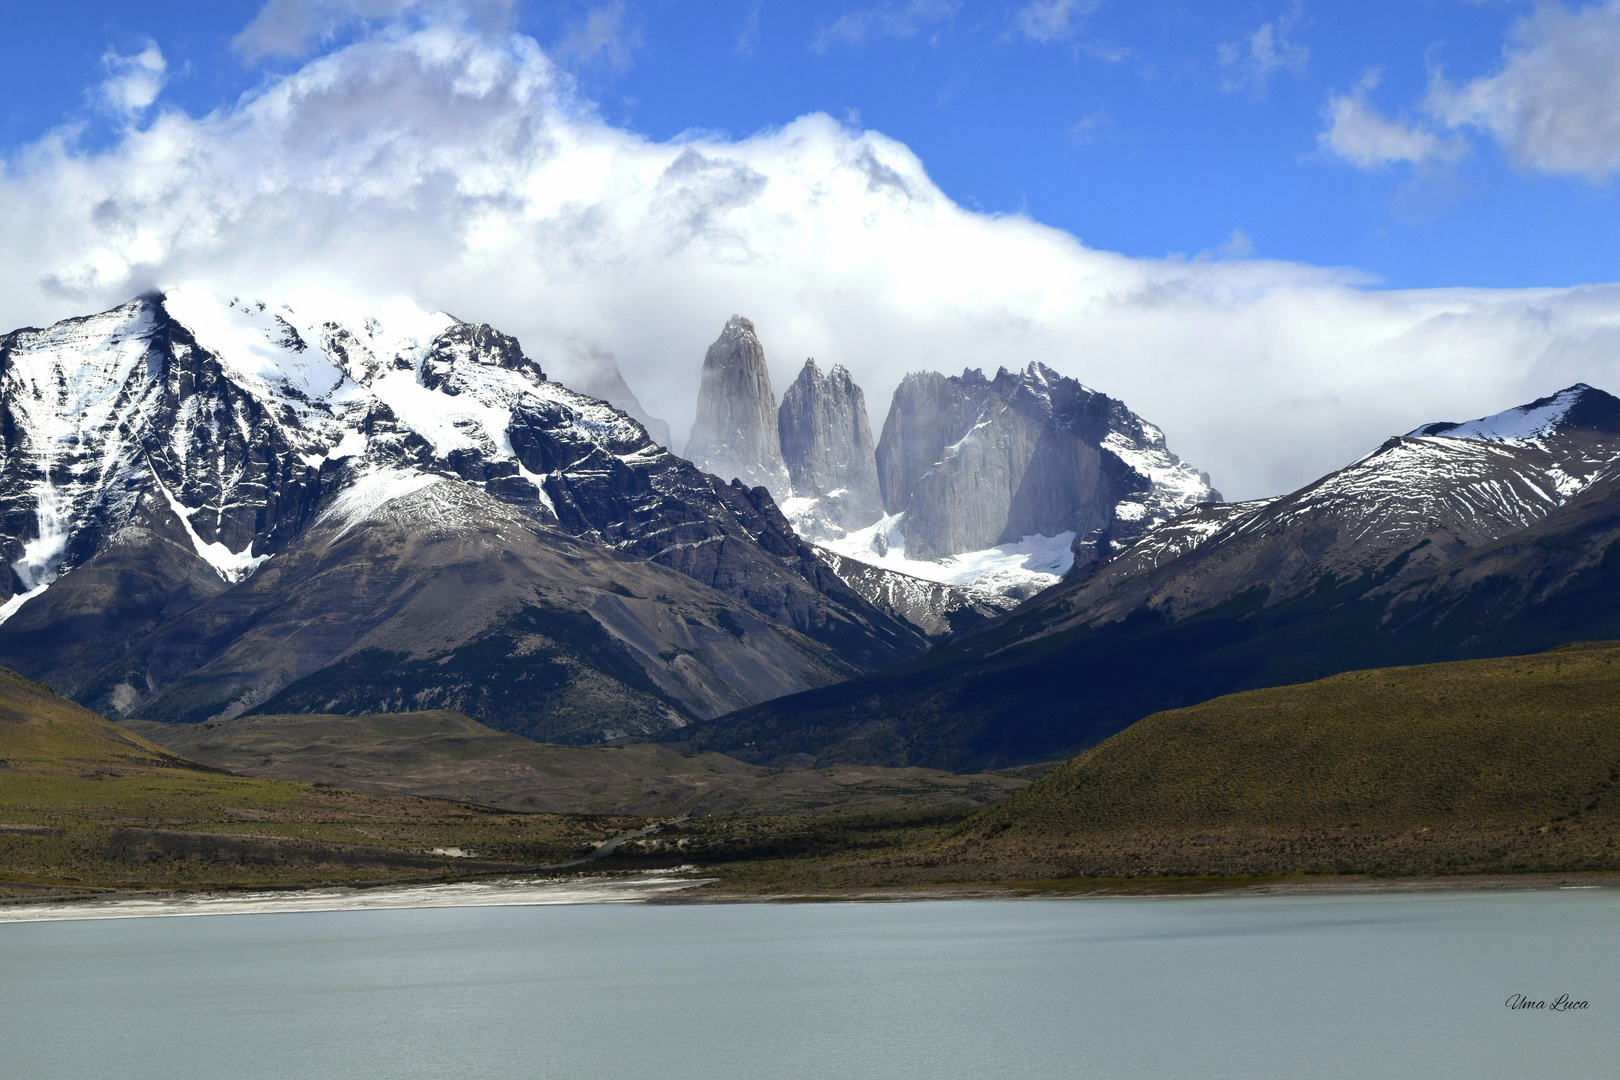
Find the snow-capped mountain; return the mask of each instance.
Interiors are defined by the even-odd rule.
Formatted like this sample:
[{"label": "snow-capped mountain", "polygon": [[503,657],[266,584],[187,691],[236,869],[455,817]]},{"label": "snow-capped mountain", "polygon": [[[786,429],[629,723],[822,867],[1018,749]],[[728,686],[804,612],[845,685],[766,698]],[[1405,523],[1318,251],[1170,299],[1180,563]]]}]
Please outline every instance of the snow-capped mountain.
[{"label": "snow-capped mountain", "polygon": [[1620,399],[1582,385],[1467,424],[1427,425],[1280,499],[1196,507],[978,632],[959,636],[893,675],[881,672],[740,712],[674,735],[689,748],[717,750],[764,762],[788,758],[978,769],[1070,756],[1152,713],[1247,689],[1307,681],[1357,669],[1534,652],[1576,642],[1620,638]]},{"label": "snow-capped mountain", "polygon": [[1273,604],[1330,579],[1345,581],[1373,573],[1389,577],[1388,588],[1537,523],[1620,466],[1620,399],[1582,384],[1523,406],[1468,422],[1430,424],[1389,440],[1369,455],[1287,497],[1218,507],[1202,507],[1095,568],[1065,601],[1075,616],[1092,623],[1118,618],[1143,605],[1178,618],[1205,610],[1258,585]]},{"label": "snow-capped mountain", "polygon": [[[483,708],[488,718],[512,727],[516,713],[573,695],[582,714],[591,683],[623,701],[629,726],[665,726],[902,658],[922,647],[917,634],[860,600],[795,536],[767,495],[717,481],[655,444],[627,414],[550,381],[514,340],[495,329],[397,303],[373,310],[315,293],[267,302],[181,287],[101,314],[0,337],[0,550],[13,571],[0,580],[0,660],[109,711],[199,719],[253,709],[386,637],[392,659],[382,682],[412,683],[416,700],[463,701],[472,690],[452,691],[405,673],[486,638],[531,608],[588,614],[588,622],[516,633],[503,663],[528,651],[556,658],[552,697]],[[478,618],[411,612],[447,569],[422,563],[429,554],[456,564],[463,607]],[[295,607],[304,613],[274,643],[249,641]],[[230,676],[198,673],[240,649]]]}]

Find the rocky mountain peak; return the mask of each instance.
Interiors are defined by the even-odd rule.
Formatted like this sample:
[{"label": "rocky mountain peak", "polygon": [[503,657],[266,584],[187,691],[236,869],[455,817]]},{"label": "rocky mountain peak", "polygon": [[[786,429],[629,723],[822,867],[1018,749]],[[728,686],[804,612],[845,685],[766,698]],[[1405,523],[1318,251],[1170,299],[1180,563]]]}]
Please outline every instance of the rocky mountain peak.
[{"label": "rocky mountain peak", "polygon": [[1535,445],[1550,438],[1581,433],[1620,437],[1620,398],[1583,383],[1577,383],[1554,394],[1493,415],[1459,423],[1445,422],[1428,424],[1409,433],[1409,437],[1444,437],[1522,445]]},{"label": "rocky mountain peak", "polygon": [[685,456],[704,471],[726,479],[739,478],[749,487],[763,486],[778,494],[790,491],[789,475],[780,450],[776,403],[763,347],[751,320],[734,314],[705,354],[695,420],[686,447]]},{"label": "rocky mountain peak", "polygon": [[582,348],[569,355],[568,371],[560,379],[567,385],[589,396],[606,401],[638,421],[658,445],[670,448],[672,437],[667,421],[650,414],[626,381],[613,353],[599,348]]},{"label": "rocky mountain peak", "polygon": [[1036,361],[1019,371],[1000,369],[992,380],[973,368],[954,378],[926,372],[908,375],[897,389],[876,454],[882,496],[889,515],[902,515],[907,558],[937,559],[1018,542],[1028,537],[1071,534],[1079,560],[1094,558],[1199,503],[1219,499],[1207,477],[1169,452],[1162,432],[1114,400]]},{"label": "rocky mountain peak", "polygon": [[793,487],[784,507],[801,533],[815,539],[869,526],[883,516],[878,485],[874,444],[863,393],[843,365],[835,365],[824,375],[811,357],[784,394],[778,416],[780,444]]}]

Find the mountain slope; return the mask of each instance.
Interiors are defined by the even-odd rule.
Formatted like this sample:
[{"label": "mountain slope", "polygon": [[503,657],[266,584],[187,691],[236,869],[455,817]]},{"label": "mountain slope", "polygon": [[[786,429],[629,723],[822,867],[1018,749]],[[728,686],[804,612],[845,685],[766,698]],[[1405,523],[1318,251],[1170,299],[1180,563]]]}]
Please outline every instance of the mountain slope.
[{"label": "mountain slope", "polygon": [[1302,685],[1255,690],[1148,717],[971,820],[928,855],[956,866],[989,863],[1025,876],[1457,871],[1620,869],[1620,647],[1613,642],[1565,647],[1538,655],[1353,672]]},{"label": "mountain slope", "polygon": [[[1251,688],[1298,682],[1358,668],[1521,653],[1577,640],[1620,637],[1620,479],[1614,468],[1620,412],[1591,388],[1571,388],[1559,422],[1523,444],[1424,436],[1394,440],[1372,456],[1281,500],[1222,509],[1206,508],[1173,541],[1134,558],[1132,548],[989,627],[888,672],[757,706],[684,734],[687,744],[763,761],[789,752],[839,760],[979,769],[1063,756],[1094,744],[1148,714]],[[1556,476],[1575,478],[1559,492]]]},{"label": "mountain slope", "polygon": [[[925,647],[919,634],[861,600],[795,535],[764,490],[724,484],[653,443],[639,424],[610,406],[551,383],[514,340],[488,327],[398,305],[372,313],[324,295],[270,305],[178,290],[95,316],[0,338],[0,547],[14,570],[0,585],[0,659],[108,712],[193,719],[248,710],[341,662],[344,709],[380,708],[380,700],[464,707],[483,721],[587,738],[670,725],[892,663]],[[526,696],[480,705],[465,698],[537,648],[554,659]],[[319,698],[321,678],[297,692]],[[595,729],[576,721],[597,710]]]}]

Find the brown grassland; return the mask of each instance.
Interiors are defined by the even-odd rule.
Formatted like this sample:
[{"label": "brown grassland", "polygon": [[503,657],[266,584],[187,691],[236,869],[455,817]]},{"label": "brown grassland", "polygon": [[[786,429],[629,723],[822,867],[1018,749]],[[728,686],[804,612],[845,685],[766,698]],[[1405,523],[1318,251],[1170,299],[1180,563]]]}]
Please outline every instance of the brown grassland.
[{"label": "brown grassland", "polygon": [[[234,776],[188,762],[9,671],[0,668],[0,898],[107,889],[210,888],[460,876],[561,861],[587,853],[604,839],[650,823],[648,818],[513,813],[433,799],[361,793],[310,783]],[[432,849],[462,849],[474,858],[447,858]]]},{"label": "brown grassland", "polygon": [[[694,865],[718,881],[698,896],[840,896],[875,890],[1199,891],[1268,881],[1401,880],[1540,873],[1620,874],[1620,644],[1600,642],[1521,657],[1353,672],[1312,683],[1246,692],[1149,717],[986,808],[935,793],[920,800],[848,802],[842,812],[802,813],[805,794],[823,800],[822,789],[775,785],[766,803],[670,823],[591,867],[593,873]],[[653,816],[521,813],[405,794],[231,775],[194,764],[13,674],[0,680],[0,896],[67,887],[186,888],[444,877],[515,871],[578,856],[606,838],[651,824]],[[459,753],[552,770],[578,793],[599,782],[632,795],[668,751],[560,755],[426,720],[403,717],[387,724],[424,724],[413,768],[426,775]],[[297,750],[300,717],[246,726],[232,748],[330,771],[343,756]],[[331,727],[334,718],[307,718],[346,734],[366,771],[383,769],[385,717]],[[688,782],[760,783],[760,777],[719,762],[677,762]],[[434,847],[474,851],[471,859],[437,857]],[[797,812],[768,812],[770,801],[785,799]],[[201,745],[211,734],[198,728],[181,734]]]}]

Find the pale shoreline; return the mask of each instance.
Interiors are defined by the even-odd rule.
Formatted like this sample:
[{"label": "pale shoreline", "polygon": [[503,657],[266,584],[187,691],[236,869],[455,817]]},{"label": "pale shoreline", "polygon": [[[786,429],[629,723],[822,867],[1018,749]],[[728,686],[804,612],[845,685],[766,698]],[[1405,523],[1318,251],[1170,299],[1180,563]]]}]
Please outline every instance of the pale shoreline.
[{"label": "pale shoreline", "polygon": [[643,903],[680,904],[895,903],[950,900],[1127,899],[1188,899],[1400,895],[1469,892],[1510,892],[1620,889],[1620,873],[1586,872],[1564,874],[1468,875],[1440,878],[1340,878],[1292,879],[1245,883],[1151,881],[1137,886],[1064,881],[837,890],[798,893],[690,892],[717,879],[683,875],[692,872],[684,868],[669,872],[607,877],[523,879],[472,882],[406,883],[364,887],[326,886],[256,890],[108,894],[104,896],[10,900],[0,905],[0,923],[9,923],[341,911]]},{"label": "pale shoreline", "polygon": [[126,893],[82,898],[11,901],[0,907],[0,923],[369,910],[621,903],[643,903],[667,894],[707,883],[710,879],[653,874],[620,877],[523,879],[474,882],[405,884],[370,887],[336,886],[267,890],[168,892],[147,895]]}]

